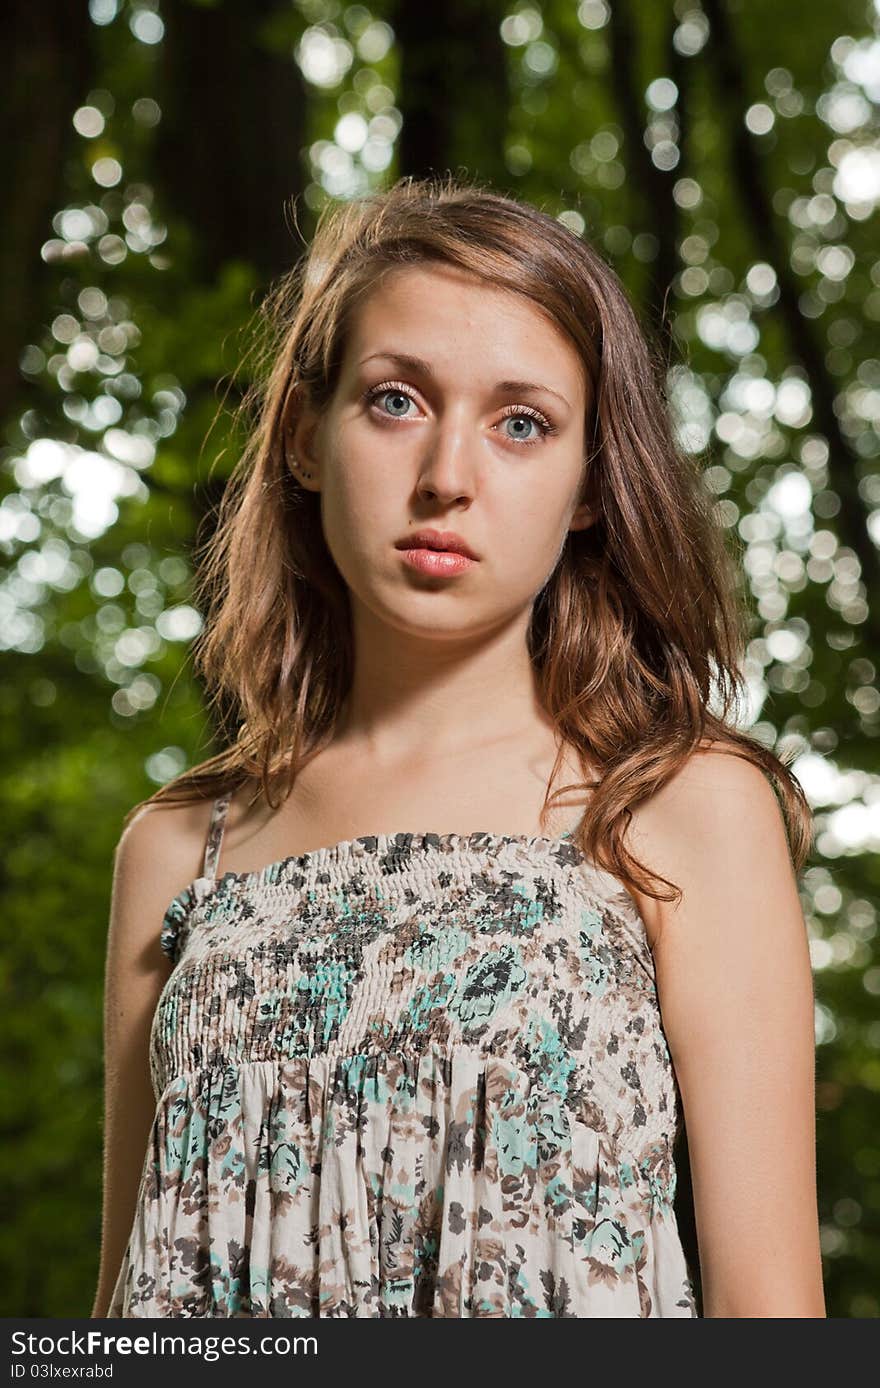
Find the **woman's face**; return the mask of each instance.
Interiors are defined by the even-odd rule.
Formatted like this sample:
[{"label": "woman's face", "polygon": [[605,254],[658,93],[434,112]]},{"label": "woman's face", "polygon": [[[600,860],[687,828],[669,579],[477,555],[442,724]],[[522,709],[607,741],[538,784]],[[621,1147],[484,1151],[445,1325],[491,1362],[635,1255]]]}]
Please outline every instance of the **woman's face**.
[{"label": "woman's face", "polygon": [[[487,284],[451,266],[398,267],[386,274],[353,315],[337,390],[329,408],[319,416],[305,411],[296,423],[291,442],[301,484],[320,491],[322,524],[328,548],[350,591],[355,617],[359,604],[399,630],[436,639],[478,634],[527,611],[555,568],[569,530],[587,527],[592,519],[587,507],[577,505],[585,468],[586,384],[579,354],[530,300]],[[407,554],[397,545],[424,528],[457,533],[477,557],[470,565]]]}]

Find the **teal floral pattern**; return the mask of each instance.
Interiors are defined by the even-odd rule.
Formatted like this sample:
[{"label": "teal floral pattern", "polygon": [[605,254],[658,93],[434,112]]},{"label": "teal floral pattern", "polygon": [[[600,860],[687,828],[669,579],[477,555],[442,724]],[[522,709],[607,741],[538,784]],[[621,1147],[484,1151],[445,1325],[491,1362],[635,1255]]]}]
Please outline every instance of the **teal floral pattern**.
[{"label": "teal floral pattern", "polygon": [[157,1108],[144,1159],[135,1217],[108,1314],[126,1317],[695,1317],[698,1312],[673,1208],[679,1094],[660,1019],[652,957],[633,898],[566,839],[420,833],[366,837],[283,860],[254,873],[214,875],[227,796],[216,803],[203,874],[168,906],[160,942],[172,966],[154,1015],[149,1056]]}]

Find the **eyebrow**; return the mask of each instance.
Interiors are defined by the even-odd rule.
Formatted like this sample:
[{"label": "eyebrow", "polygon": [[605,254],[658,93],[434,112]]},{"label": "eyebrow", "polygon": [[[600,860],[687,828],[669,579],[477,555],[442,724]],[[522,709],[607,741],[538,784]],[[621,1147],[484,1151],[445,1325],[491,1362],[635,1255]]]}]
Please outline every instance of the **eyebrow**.
[{"label": "eyebrow", "polygon": [[[359,362],[361,366],[377,358],[383,358],[394,362],[403,368],[419,372],[432,379],[436,379],[436,374],[431,364],[420,357],[405,353],[386,351],[381,351],[364,358]],[[560,393],[544,385],[521,380],[506,379],[495,384],[494,393],[516,393],[520,394],[533,393],[543,393],[553,396],[569,408],[569,402]]]}]

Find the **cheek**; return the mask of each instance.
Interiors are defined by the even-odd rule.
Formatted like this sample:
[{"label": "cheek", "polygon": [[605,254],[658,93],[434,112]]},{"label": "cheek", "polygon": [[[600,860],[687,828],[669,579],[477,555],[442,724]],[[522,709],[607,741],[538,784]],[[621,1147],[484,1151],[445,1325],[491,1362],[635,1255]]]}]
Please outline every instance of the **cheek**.
[{"label": "cheek", "polygon": [[544,506],[524,505],[514,512],[505,510],[487,530],[487,561],[485,576],[489,580],[488,591],[498,603],[517,609],[533,600],[544,587],[555,570],[565,545],[567,532],[564,516],[557,513],[549,499]]},{"label": "cheek", "polygon": [[[375,447],[367,447],[364,440],[355,432],[340,429],[332,441],[325,464],[322,486],[322,508],[336,529],[352,535],[368,527],[372,530],[395,523],[399,525],[399,515],[406,515],[406,496],[395,496],[395,480],[399,489],[400,481],[393,468]],[[396,523],[391,515],[396,511],[398,518]]]},{"label": "cheek", "polygon": [[491,529],[500,538],[499,555],[505,555],[505,564],[512,562],[532,570],[545,570],[553,566],[565,542],[569,512],[566,508],[567,496],[563,498],[533,489],[526,494],[518,495],[515,504],[500,508]]},{"label": "cheek", "polygon": [[394,519],[388,513],[390,505],[387,489],[376,479],[359,477],[355,469],[347,469],[326,475],[320,494],[322,527],[327,546],[338,569],[350,584],[358,587],[366,579],[385,548],[392,545],[402,528],[399,518],[395,527]]}]

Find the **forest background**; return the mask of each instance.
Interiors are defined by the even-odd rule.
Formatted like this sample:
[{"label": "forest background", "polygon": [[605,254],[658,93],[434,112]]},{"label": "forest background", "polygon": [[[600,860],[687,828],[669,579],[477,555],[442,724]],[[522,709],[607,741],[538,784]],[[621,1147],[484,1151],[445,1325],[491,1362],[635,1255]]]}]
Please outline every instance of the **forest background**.
[{"label": "forest background", "polygon": [[880,937],[878,933],[880,810],[880,257],[880,14],[871,0],[575,0],[348,4],[327,0],[7,0],[1,20],[7,175],[0,185],[0,423],[0,724],[3,816],[0,1102],[0,1183],[9,1204],[0,1232],[3,1316],[88,1316],[95,1290],[100,1228],[103,966],[114,848],[126,810],[217,745],[186,653],[203,620],[192,601],[193,543],[205,535],[241,443],[231,413],[246,391],[255,312],[269,285],[299,257],[322,206],[408,175],[455,171],[532,201],[596,243],[621,276],[667,357],[669,397],[682,445],[698,456],[720,520],[741,545],[753,616],[747,663],[751,733],[790,759],[816,813],[816,847],[799,880],[816,981],[817,1121],[821,1231],[829,1317],[880,1316]]}]

